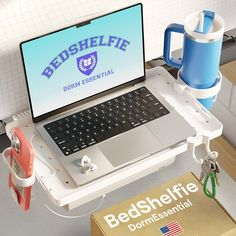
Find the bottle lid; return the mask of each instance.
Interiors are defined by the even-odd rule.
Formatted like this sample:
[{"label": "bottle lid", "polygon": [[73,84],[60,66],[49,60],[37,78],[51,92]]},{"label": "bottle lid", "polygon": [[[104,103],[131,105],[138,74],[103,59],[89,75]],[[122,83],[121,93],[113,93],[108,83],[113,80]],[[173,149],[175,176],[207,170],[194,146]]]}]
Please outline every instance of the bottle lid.
[{"label": "bottle lid", "polygon": [[192,13],[193,14],[188,15],[185,21],[185,26],[184,24],[185,31],[192,39],[196,41],[203,42],[215,41],[223,37],[224,29],[224,20],[218,15],[214,12],[206,10],[204,10],[204,11]]}]

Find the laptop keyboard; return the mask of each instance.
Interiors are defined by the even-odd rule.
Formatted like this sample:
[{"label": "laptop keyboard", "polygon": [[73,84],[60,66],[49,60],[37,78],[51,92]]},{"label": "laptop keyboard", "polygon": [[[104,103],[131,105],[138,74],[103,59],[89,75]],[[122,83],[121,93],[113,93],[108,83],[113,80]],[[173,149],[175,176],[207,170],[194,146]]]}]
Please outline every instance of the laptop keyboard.
[{"label": "laptop keyboard", "polygon": [[53,139],[62,152],[67,156],[90,146],[127,131],[148,122],[170,113],[151,92],[146,87],[142,87],[138,89],[107,101],[87,109],[48,124],[44,126],[47,131]]}]

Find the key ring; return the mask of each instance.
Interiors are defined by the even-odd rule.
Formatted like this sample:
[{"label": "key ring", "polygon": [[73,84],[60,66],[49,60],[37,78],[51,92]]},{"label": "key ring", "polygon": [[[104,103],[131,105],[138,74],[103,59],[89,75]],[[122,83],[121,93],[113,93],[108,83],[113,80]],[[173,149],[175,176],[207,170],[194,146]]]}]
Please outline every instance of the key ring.
[{"label": "key ring", "polygon": [[[203,189],[206,196],[210,198],[214,198],[216,194],[216,173],[214,172],[210,172],[205,178],[203,185]],[[210,192],[207,188],[208,183],[209,179],[210,177],[212,192]]]}]

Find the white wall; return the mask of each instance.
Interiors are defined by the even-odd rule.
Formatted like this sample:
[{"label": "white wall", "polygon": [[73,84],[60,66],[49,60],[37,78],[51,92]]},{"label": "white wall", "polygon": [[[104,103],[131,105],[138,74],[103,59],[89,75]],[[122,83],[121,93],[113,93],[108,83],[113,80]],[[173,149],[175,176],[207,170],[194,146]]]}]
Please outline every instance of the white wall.
[{"label": "white wall", "polygon": [[[28,108],[27,95],[21,58],[19,47],[20,42],[38,35],[57,29],[74,24],[86,19],[141,1],[133,0],[60,0],[0,0],[0,119],[5,118],[15,113]],[[163,41],[164,30],[169,23],[183,23],[186,16],[190,13],[199,10],[207,9],[215,11],[225,19],[226,26],[226,30],[236,27],[236,16],[235,12],[236,6],[236,1],[232,0],[171,0],[167,1],[159,0],[142,0],[144,7],[145,41],[146,61],[162,55]],[[181,48],[181,38],[177,36],[172,49]]]}]

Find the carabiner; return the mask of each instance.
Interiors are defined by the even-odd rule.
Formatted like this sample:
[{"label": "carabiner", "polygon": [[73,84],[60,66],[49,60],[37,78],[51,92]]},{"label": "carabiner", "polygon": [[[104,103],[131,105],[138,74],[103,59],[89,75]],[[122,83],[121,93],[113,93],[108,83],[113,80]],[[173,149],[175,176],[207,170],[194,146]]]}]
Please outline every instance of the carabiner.
[{"label": "carabiner", "polygon": [[[216,173],[214,172],[210,172],[210,174],[209,172],[205,178],[203,186],[203,189],[206,196],[210,198],[214,198],[216,194]],[[212,192],[210,192],[207,188],[208,183],[209,179],[210,177],[211,182],[211,186]]]}]

